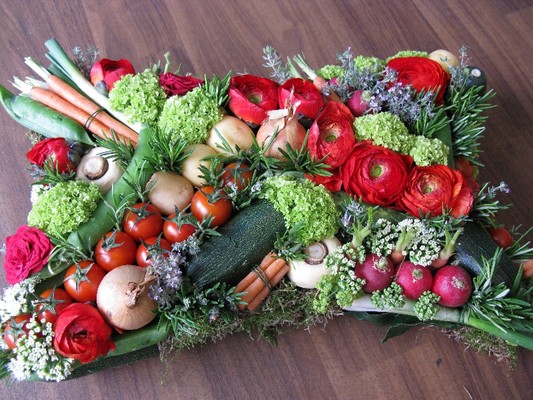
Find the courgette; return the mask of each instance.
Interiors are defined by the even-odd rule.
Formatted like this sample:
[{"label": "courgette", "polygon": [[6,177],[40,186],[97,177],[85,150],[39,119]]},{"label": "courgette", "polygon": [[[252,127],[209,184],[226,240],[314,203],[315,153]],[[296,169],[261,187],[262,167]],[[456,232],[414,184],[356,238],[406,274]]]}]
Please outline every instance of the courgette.
[{"label": "courgette", "polygon": [[192,282],[199,288],[209,287],[219,282],[225,282],[231,285],[235,285],[272,250],[278,233],[283,233],[285,226],[285,221],[283,215],[275,209],[273,205],[267,200],[259,200],[241,211],[219,229],[220,236],[212,236],[202,244],[200,252],[190,263],[186,271]]},{"label": "courgette", "polygon": [[[488,231],[476,222],[470,221],[463,226],[464,230],[457,243],[453,263],[461,266],[475,276],[479,275],[482,269],[483,263],[483,258],[490,260],[495,254],[498,248],[492,239]],[[494,285],[503,282],[509,287],[512,287],[518,271],[517,267],[505,252],[502,252],[502,256],[494,275],[493,281]]]}]

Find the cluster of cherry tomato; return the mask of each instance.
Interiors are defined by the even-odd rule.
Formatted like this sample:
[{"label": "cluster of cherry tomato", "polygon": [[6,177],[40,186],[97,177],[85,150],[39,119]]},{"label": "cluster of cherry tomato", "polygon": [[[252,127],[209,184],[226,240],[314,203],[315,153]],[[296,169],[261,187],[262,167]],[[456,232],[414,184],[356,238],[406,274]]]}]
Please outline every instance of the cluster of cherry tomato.
[{"label": "cluster of cherry tomato", "polygon": [[[144,267],[150,265],[150,251],[154,249],[169,254],[173,243],[185,241],[199,229],[199,222],[211,217],[210,227],[220,226],[230,219],[233,209],[232,203],[223,186],[235,187],[240,191],[251,181],[253,174],[247,164],[231,163],[224,168],[221,175],[221,187],[207,186],[198,189],[192,197],[188,218],[183,219],[183,214],[165,216],[152,204],[143,201],[135,204],[125,212],[122,222],[122,230],[114,230],[107,233],[99,240],[94,250],[94,260],[80,261],[70,266],[64,275],[63,288],[58,287],[44,291],[36,302],[35,310],[38,320],[44,319],[48,322],[54,323],[59,312],[73,302],[95,302],[98,288],[106,273],[122,265],[135,264]],[[4,339],[9,348],[15,349],[17,340],[28,333],[26,325],[32,314],[23,314],[11,319],[6,325],[4,332]]]}]

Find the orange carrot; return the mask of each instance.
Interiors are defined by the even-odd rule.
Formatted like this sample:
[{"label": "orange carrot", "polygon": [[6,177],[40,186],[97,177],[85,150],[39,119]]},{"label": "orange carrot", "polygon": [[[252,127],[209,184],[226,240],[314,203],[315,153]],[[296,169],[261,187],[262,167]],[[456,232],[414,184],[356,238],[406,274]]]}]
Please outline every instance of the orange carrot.
[{"label": "orange carrot", "polygon": [[[256,271],[251,271],[244,279],[237,284],[235,291],[237,293],[243,292],[250,284],[258,278]],[[263,259],[258,267],[260,269],[263,271],[276,260],[274,252],[269,252]]]},{"label": "orange carrot", "polygon": [[115,131],[118,136],[130,141],[134,144],[136,144],[138,139],[138,134],[123,124],[112,117],[105,111],[101,110],[99,106],[79,93],[57,76],[51,74],[47,77],[46,81],[51,91],[69,102],[73,105],[84,111],[90,115],[94,115],[94,118]]},{"label": "orange carrot", "polygon": [[265,279],[257,275],[257,278],[244,290],[246,290],[245,294],[241,298],[242,300],[248,302],[252,299],[266,286],[264,280],[271,281],[275,274],[286,264],[285,260],[281,259],[276,259],[264,272]]},{"label": "orange carrot", "polygon": [[[270,289],[268,287],[264,287],[249,303],[247,307],[249,311],[253,311],[267,298],[270,293]],[[285,263],[281,270],[279,270],[275,276],[271,279],[271,283],[272,287],[276,286],[281,280],[287,274],[290,269],[290,267]]]},{"label": "orange carrot", "polygon": [[111,134],[109,128],[96,119],[90,120],[90,115],[70,103],[66,100],[54,93],[46,89],[39,87],[33,87],[30,92],[31,98],[71,118],[87,128],[87,130],[102,138],[111,137]]}]

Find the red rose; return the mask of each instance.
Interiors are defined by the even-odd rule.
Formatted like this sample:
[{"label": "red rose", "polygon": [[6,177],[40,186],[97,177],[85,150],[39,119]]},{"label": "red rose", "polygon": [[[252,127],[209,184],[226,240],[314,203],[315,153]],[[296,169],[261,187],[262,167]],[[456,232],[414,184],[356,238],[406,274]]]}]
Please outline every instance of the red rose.
[{"label": "red rose", "polygon": [[6,238],[6,246],[4,266],[7,282],[11,284],[17,283],[25,279],[32,274],[39,272],[47,262],[53,246],[49,239],[43,232],[36,228],[27,226],[22,226],[17,229],[15,234]]},{"label": "red rose", "polygon": [[81,156],[81,147],[76,143],[69,144],[64,138],[47,138],[37,143],[27,152],[26,156],[29,162],[38,166],[43,169],[45,162],[50,162],[52,168],[56,168],[60,173],[64,173],[75,170]]},{"label": "red rose", "polygon": [[63,356],[77,359],[82,363],[88,363],[100,356],[106,355],[108,351],[114,349],[115,345],[111,340],[112,330],[100,313],[95,307],[85,303],[74,303],[62,309],[54,325],[54,337],[53,344],[56,351]]},{"label": "red rose", "polygon": [[400,195],[406,186],[408,181],[410,169],[413,161],[411,157],[399,154],[389,149],[372,144],[369,140],[356,144],[352,152],[349,156],[342,168],[342,173],[344,189],[348,194],[360,197],[367,203],[383,206],[389,206],[393,204]]},{"label": "red rose", "polygon": [[328,191],[333,192],[337,192],[341,190],[342,184],[342,177],[340,169],[335,169],[329,171],[332,175],[327,177],[319,175],[306,175],[306,178],[317,184],[323,185]]},{"label": "red rose", "polygon": [[435,104],[440,105],[449,82],[449,76],[438,62],[424,57],[405,57],[392,59],[386,64],[390,68],[396,70],[398,74],[397,81],[405,85],[411,85],[418,93],[422,91],[432,91],[436,93]]},{"label": "red rose", "polygon": [[204,83],[204,80],[191,76],[182,76],[171,73],[165,73],[159,75],[159,84],[164,90],[168,97],[169,96],[177,95],[181,96],[185,94],[199,86]]},{"label": "red rose", "polygon": [[327,158],[323,161],[332,168],[336,168],[342,165],[352,150],[355,145],[355,135],[353,127],[354,118],[348,108],[341,103],[333,102],[328,102],[319,114],[317,118],[310,127],[308,139],[308,147],[311,155],[317,159]]},{"label": "red rose", "polygon": [[452,216],[456,218],[467,215],[471,210],[474,198],[472,190],[460,172],[443,165],[435,165],[431,166],[417,166],[413,168],[410,175],[408,184],[397,203],[400,208],[414,216],[419,217],[421,213],[425,214],[429,213],[431,217],[441,215],[444,210],[448,209]]},{"label": "red rose", "polygon": [[303,116],[314,121],[324,104],[322,95],[315,87],[312,82],[299,78],[293,78],[288,80],[278,88],[278,100],[280,108],[285,108],[288,100],[291,96],[292,91],[294,90],[293,100],[292,103],[301,102],[296,112],[303,114]]},{"label": "red rose", "polygon": [[229,101],[228,105],[231,111],[238,117],[248,123],[259,125],[267,118],[267,111],[278,109],[278,84],[270,79],[251,75],[239,75],[231,78],[229,89]]},{"label": "red rose", "polygon": [[92,84],[96,86],[98,84],[102,81],[106,84],[107,91],[111,91],[114,87],[115,82],[121,79],[122,76],[129,74],[136,74],[133,66],[127,59],[121,59],[117,61],[108,59],[101,59],[92,66],[90,73],[90,79]]}]

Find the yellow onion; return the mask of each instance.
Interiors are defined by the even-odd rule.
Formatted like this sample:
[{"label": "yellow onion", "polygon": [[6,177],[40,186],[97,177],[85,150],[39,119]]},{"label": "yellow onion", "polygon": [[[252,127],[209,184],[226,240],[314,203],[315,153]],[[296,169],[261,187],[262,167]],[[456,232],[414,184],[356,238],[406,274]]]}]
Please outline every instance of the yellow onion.
[{"label": "yellow onion", "polygon": [[300,124],[296,115],[296,110],[300,102],[296,102],[293,106],[290,101],[286,108],[267,112],[268,117],[262,124],[257,133],[256,139],[259,145],[267,146],[276,131],[277,135],[265,153],[265,155],[279,159],[284,161],[284,157],[279,149],[286,151],[286,145],[289,144],[294,149],[300,149],[305,138],[306,132],[305,128]]}]

